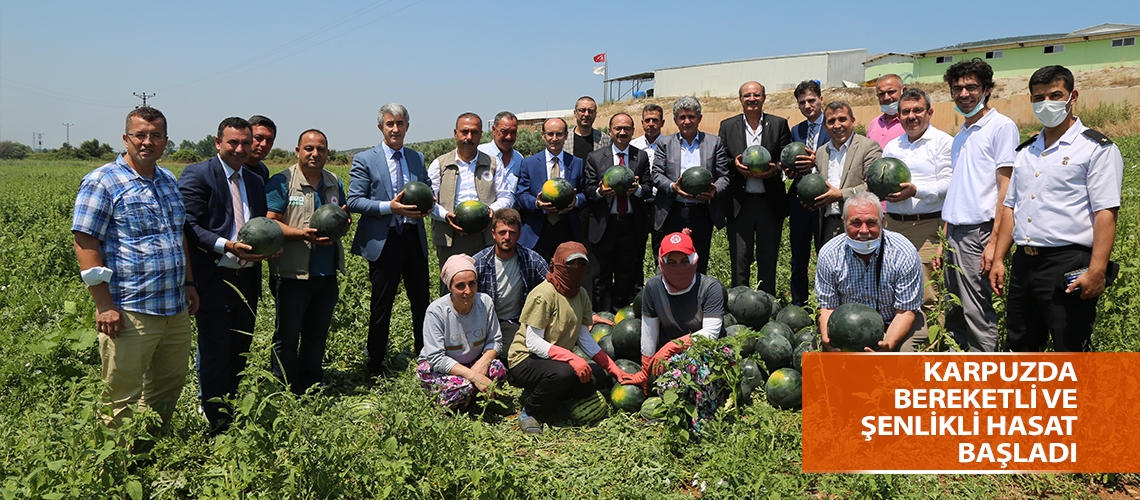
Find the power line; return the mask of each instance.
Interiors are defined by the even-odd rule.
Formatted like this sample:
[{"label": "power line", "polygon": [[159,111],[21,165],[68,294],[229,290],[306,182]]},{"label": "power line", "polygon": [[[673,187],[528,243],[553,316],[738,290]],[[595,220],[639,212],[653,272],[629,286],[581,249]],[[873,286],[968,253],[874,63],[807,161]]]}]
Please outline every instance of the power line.
[{"label": "power line", "polygon": [[[137,93],[133,93],[134,96],[142,99],[142,107],[147,107],[147,99],[156,95],[155,93],[148,94],[144,92],[141,94]],[[138,108],[138,106],[135,107]]]},{"label": "power line", "polygon": [[0,77],[0,86],[5,88],[43,97],[50,99],[86,105],[115,108],[129,108],[130,106],[119,103],[113,103],[104,101],[100,101],[62,93],[38,87],[14,80],[8,78]]},{"label": "power line", "polygon": [[72,123],[65,123],[61,124],[64,125],[66,129],[66,144],[70,145],[70,141],[69,136],[70,126],[71,126],[75,125]]}]

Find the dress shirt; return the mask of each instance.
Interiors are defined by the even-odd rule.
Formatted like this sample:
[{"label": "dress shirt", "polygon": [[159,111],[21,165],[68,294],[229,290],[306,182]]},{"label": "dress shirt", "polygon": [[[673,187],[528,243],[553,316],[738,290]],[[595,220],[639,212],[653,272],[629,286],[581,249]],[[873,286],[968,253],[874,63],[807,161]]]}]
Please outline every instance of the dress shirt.
[{"label": "dress shirt", "polygon": [[[545,157],[546,172],[549,180],[549,173],[554,164],[553,160],[555,156],[547,149],[544,149]],[[558,156],[558,167],[559,177],[564,178],[566,177],[566,166],[564,163],[564,158],[563,151],[559,151]]]},{"label": "dress shirt", "polygon": [[[829,154],[828,163],[828,175],[827,182],[838,189],[841,185],[845,161],[845,157],[849,149],[854,133],[848,139],[840,148],[836,149],[833,141],[830,141],[827,146]],[[836,215],[840,213],[841,207],[841,202],[833,202],[826,207],[824,215]]]},{"label": "dress shirt", "polygon": [[1119,207],[1121,202],[1123,163],[1120,150],[1115,144],[1103,145],[1082,134],[1087,129],[1079,119],[1057,140],[1046,149],[1043,134],[1017,154],[1009,188],[1003,203],[1014,210],[1013,238],[1018,246],[1055,247],[1074,244],[1093,247],[1094,212]]},{"label": "dress shirt", "polygon": [[[394,150],[389,147],[386,143],[382,143],[381,148],[384,153],[388,169],[390,183],[393,189],[391,195],[393,199],[397,196],[402,188],[397,188],[398,172],[402,172],[403,178],[405,183],[412,181],[406,160],[406,152],[401,151],[401,157],[399,161],[393,159]],[[385,215],[389,215],[393,213],[390,206],[391,201],[377,201],[381,214]],[[418,223],[417,219],[406,219],[403,217],[394,217],[392,225],[400,223]]]},{"label": "dress shirt", "polygon": [[503,153],[493,141],[478,145],[478,150],[498,160],[500,166],[506,169],[507,175],[505,176],[510,190],[509,193],[513,200],[514,193],[516,189],[521,167],[522,155],[516,150],[512,149],[512,154],[510,164],[504,164],[503,157]]},{"label": "dress shirt", "polygon": [[867,129],[867,137],[879,143],[880,147],[885,149],[887,143],[900,136],[905,135],[905,131],[897,114],[893,116],[882,114],[871,122]]},{"label": "dress shirt", "polygon": [[651,161],[654,158],[657,145],[657,143],[663,135],[658,135],[657,140],[650,144],[644,135],[636,138],[631,141],[630,145],[636,148],[646,152]]},{"label": "dress shirt", "polygon": [[[253,265],[251,262],[246,262],[244,266],[240,263],[238,258],[231,253],[225,251],[225,243],[228,241],[237,241],[238,228],[235,224],[229,238],[219,237],[216,241],[214,247],[215,252],[223,254],[222,258],[218,261],[218,266],[236,269]],[[244,166],[237,170],[238,174],[238,185],[241,196],[241,200],[243,215],[243,223],[250,221],[250,210],[244,178],[245,171]],[[223,170],[227,183],[226,187],[227,193],[229,190],[229,179],[236,171],[223,161],[219,153],[218,158],[221,162],[223,166]]]},{"label": "dress shirt", "polygon": [[963,126],[953,140],[951,155],[953,175],[943,206],[943,220],[950,224],[959,225],[981,224],[995,218],[998,188],[996,169],[1013,166],[1017,146],[1019,142],[1019,130],[1014,122],[994,109],[990,109],[984,116],[971,126]]},{"label": "dress shirt", "polygon": [[[475,173],[478,155],[472,161],[467,162],[456,156],[456,165],[459,167],[455,198],[452,207],[457,206],[461,201],[480,200],[475,185]],[[492,181],[496,192],[496,200],[488,204],[492,211],[513,206],[513,197],[510,191],[510,184],[504,169],[500,169],[493,174],[488,170],[487,174],[493,175]],[[429,165],[428,174],[433,190],[438,198],[442,179],[441,167],[437,158]],[[437,203],[433,209],[432,215],[439,220],[444,220],[447,213],[446,209]]]},{"label": "dress shirt", "polygon": [[[625,155],[626,165],[628,167],[634,159],[630,157],[629,147],[623,150],[618,150],[616,146],[611,143],[612,154],[613,158],[613,165],[616,166],[622,164],[618,154],[621,153]],[[611,202],[610,214],[618,214],[618,198],[622,193],[618,193]],[[633,196],[642,196],[642,187],[639,179],[639,184]],[[627,213],[632,212],[632,202],[627,198]],[[598,173],[604,176],[605,171]],[[600,186],[595,188],[600,190]]]},{"label": "dress shirt", "polygon": [[950,135],[930,125],[919,139],[912,142],[906,133],[890,141],[884,149],[883,157],[898,158],[906,164],[911,173],[911,182],[916,186],[916,194],[911,198],[898,202],[887,202],[886,209],[888,213],[911,215],[932,213],[942,210],[944,197],[951,181],[951,168],[950,155],[953,139]]},{"label": "dress shirt", "polygon": [[[920,311],[923,300],[923,281],[922,262],[913,244],[899,233],[884,229],[880,232],[883,241],[869,262],[864,262],[847,244],[847,236],[842,234],[828,241],[818,252],[815,286],[820,308],[833,309],[845,303],[860,303],[876,309],[887,324],[893,320],[898,310]],[[878,261],[884,255],[881,267]]]},{"label": "dress shirt", "polygon": [[[808,135],[805,139],[805,143],[809,149],[816,150],[819,145],[819,139],[824,129],[824,114],[820,113],[814,121],[808,123],[808,127],[807,131]],[[811,128],[813,123],[815,126],[814,137],[812,137]],[[812,171],[815,172],[814,165]]]},{"label": "dress shirt", "polygon": [[684,171],[691,167],[702,167],[699,147],[700,145],[700,133],[698,132],[691,143],[686,141],[683,137],[679,136],[680,140],[681,158],[680,169],[679,174],[683,174]]},{"label": "dress shirt", "polygon": [[[755,146],[760,146],[762,141],[763,123],[764,114],[761,114],[756,130],[754,130],[750,127],[746,115],[742,121],[746,140],[746,147]],[[745,192],[759,194],[766,192],[763,179],[750,177],[746,177]],[[733,163],[736,159],[732,159]]]}]

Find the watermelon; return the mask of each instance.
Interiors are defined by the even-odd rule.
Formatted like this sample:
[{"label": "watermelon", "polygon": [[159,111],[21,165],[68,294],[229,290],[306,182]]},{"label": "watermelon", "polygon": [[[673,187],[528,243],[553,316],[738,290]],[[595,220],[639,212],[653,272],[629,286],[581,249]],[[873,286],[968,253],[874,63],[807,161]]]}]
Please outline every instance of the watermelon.
[{"label": "watermelon", "polygon": [[776,320],[783,307],[780,303],[775,297],[765,293],[766,296],[769,297],[770,311],[769,318],[769,322]]},{"label": "watermelon", "polygon": [[362,399],[349,402],[346,405],[347,414],[354,419],[364,419],[371,415],[377,414],[380,410],[380,406],[370,399]]},{"label": "watermelon", "polygon": [[770,153],[765,147],[758,145],[754,145],[747,148],[742,154],[742,162],[751,174],[759,174],[767,172],[770,168],[770,164],[772,160]]},{"label": "watermelon", "polygon": [[802,377],[799,372],[791,368],[782,368],[772,373],[767,380],[766,391],[769,404],[775,407],[783,409],[800,409],[802,405]]},{"label": "watermelon", "polygon": [[639,318],[642,317],[642,291],[639,290],[633,299],[632,304],[631,304],[634,316]]},{"label": "watermelon", "polygon": [[609,337],[612,339],[614,350],[617,358],[640,362],[641,356],[641,320],[634,318],[628,320],[619,322]]},{"label": "watermelon", "polygon": [[547,202],[552,203],[556,209],[563,210],[569,207],[574,201],[576,195],[574,187],[570,182],[563,178],[548,179],[543,185],[541,192],[542,199]]},{"label": "watermelon", "polygon": [[610,400],[617,409],[623,411],[631,413],[640,411],[641,406],[646,398],[644,391],[639,386],[633,385],[619,385],[614,386],[611,392]]},{"label": "watermelon", "polygon": [[828,319],[827,324],[828,335],[831,346],[844,351],[863,351],[864,346],[877,350],[878,342],[884,339],[884,321],[876,310],[868,306],[857,303],[847,303],[840,306],[834,310]]},{"label": "watermelon", "polygon": [[797,371],[802,372],[802,355],[807,352],[812,352],[815,350],[812,344],[809,340],[808,342],[802,342],[797,345],[793,351],[792,363],[791,367]]},{"label": "watermelon", "polygon": [[471,234],[480,233],[486,230],[490,225],[490,219],[491,213],[490,208],[479,200],[467,200],[457,205],[454,211],[455,215],[454,220],[455,224],[465,233]]},{"label": "watermelon", "polygon": [[620,323],[624,320],[637,317],[632,306],[626,306],[618,311],[614,317],[615,323]]},{"label": "watermelon", "polygon": [[723,326],[726,328],[737,324],[736,318],[730,313],[726,313],[723,317]]},{"label": "watermelon", "polygon": [[901,191],[901,183],[911,182],[911,172],[904,162],[897,158],[883,157],[870,164],[865,173],[865,179],[868,189],[881,199],[892,193]]},{"label": "watermelon", "polygon": [[350,221],[349,214],[339,206],[330,203],[320,206],[311,216],[309,222],[309,227],[317,229],[316,235],[319,237],[327,237],[334,240],[339,239],[346,235],[350,226]]},{"label": "watermelon", "polygon": [[666,410],[664,406],[663,401],[660,397],[649,397],[642,403],[640,411],[642,417],[649,421],[655,421],[663,419],[666,415]]},{"label": "watermelon", "polygon": [[598,312],[594,314],[596,314],[600,317],[604,318],[610,321],[612,321],[616,324],[615,318],[615,314],[607,311],[602,311],[604,312]]},{"label": "watermelon", "polygon": [[797,332],[806,327],[813,325],[814,321],[809,313],[799,306],[794,305],[783,308],[777,316],[776,320],[789,326],[792,330]]},{"label": "watermelon", "polygon": [[590,330],[591,334],[595,341],[599,341],[604,337],[611,335],[613,327],[610,325],[602,323],[596,323]]},{"label": "watermelon", "polygon": [[770,304],[766,298],[756,290],[748,289],[747,290],[738,292],[735,301],[730,300],[729,312],[735,317],[738,322],[752,329],[757,330],[761,329],[768,321],[770,314]]},{"label": "watermelon", "polygon": [[601,394],[597,392],[593,392],[588,396],[572,404],[570,408],[570,416],[571,420],[580,425],[593,425],[603,420],[609,415],[610,409],[610,405]]},{"label": "watermelon", "polygon": [[740,387],[742,397],[746,400],[755,389],[763,387],[767,379],[767,374],[757,361],[752,358],[746,358],[740,363],[741,375]]},{"label": "watermelon", "polygon": [[613,343],[613,335],[608,335],[603,337],[599,340],[597,342],[602,351],[606,353],[611,359],[617,359],[616,354]]},{"label": "watermelon", "polygon": [[791,366],[793,349],[789,341],[781,335],[775,334],[760,337],[757,341],[755,347],[756,352],[762,359],[766,368],[769,372],[773,372],[779,369]]},{"label": "watermelon", "polygon": [[[756,335],[744,325],[737,324],[725,328],[725,337],[731,337],[744,336],[739,340],[740,349],[740,353],[743,358],[749,356],[754,352]],[[753,335],[747,335],[751,333]]]},{"label": "watermelon", "polygon": [[713,174],[707,169],[699,166],[689,168],[684,171],[680,177],[678,184],[681,190],[694,197],[698,195],[713,190]]},{"label": "watermelon", "polygon": [[434,195],[432,190],[426,183],[415,181],[405,183],[401,191],[403,194],[402,203],[408,205],[414,205],[420,213],[427,214],[433,210],[435,203]]},{"label": "watermelon", "polygon": [[250,253],[266,256],[272,256],[280,250],[284,243],[284,236],[281,227],[276,221],[263,217],[256,217],[245,223],[238,232],[237,237],[239,242],[252,246]]},{"label": "watermelon", "polygon": [[796,164],[797,156],[806,155],[807,145],[802,142],[792,142],[783,148],[780,154],[780,167],[785,170],[792,170],[796,168]]},{"label": "watermelon", "polygon": [[618,369],[628,374],[633,375],[639,373],[642,369],[640,364],[629,360],[623,359],[619,359],[614,362]]},{"label": "watermelon", "polygon": [[802,343],[807,342],[815,349],[819,347],[820,341],[820,333],[817,326],[813,325],[800,329],[796,334],[793,340],[793,346],[797,346]]},{"label": "watermelon", "polygon": [[759,332],[761,336],[777,335],[782,337],[791,344],[794,340],[795,333],[789,326],[777,321],[769,321]]},{"label": "watermelon", "polygon": [[629,189],[633,187],[634,179],[634,172],[626,166],[616,165],[606,170],[603,176],[602,181],[603,185],[613,190],[620,195],[625,195]]},{"label": "watermelon", "polygon": [[815,199],[829,191],[829,188],[825,179],[819,174],[814,173],[806,175],[800,179],[797,185],[798,197],[803,204],[809,207],[815,207]]}]

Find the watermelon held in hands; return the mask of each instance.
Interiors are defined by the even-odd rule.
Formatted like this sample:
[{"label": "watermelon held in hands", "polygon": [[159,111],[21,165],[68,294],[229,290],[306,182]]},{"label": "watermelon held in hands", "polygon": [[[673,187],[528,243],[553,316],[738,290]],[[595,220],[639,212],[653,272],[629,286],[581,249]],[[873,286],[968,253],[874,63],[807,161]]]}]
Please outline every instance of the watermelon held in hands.
[{"label": "watermelon held in hands", "polygon": [[619,195],[624,195],[633,187],[634,179],[634,175],[631,169],[626,166],[620,165],[616,165],[606,170],[603,176],[602,181],[603,185],[613,190]]},{"label": "watermelon held in hands", "polygon": [[245,223],[238,232],[237,236],[238,242],[251,246],[252,250],[248,253],[266,256],[272,256],[280,250],[284,243],[284,237],[282,229],[276,221],[263,217],[256,217]]},{"label": "watermelon held in hands", "polygon": [[868,189],[882,200],[888,195],[902,190],[901,183],[907,183],[911,181],[911,172],[904,162],[899,159],[890,157],[883,157],[870,164],[865,173],[865,179]]},{"label": "watermelon held in hands", "polygon": [[772,373],[767,380],[766,391],[769,404],[775,407],[788,410],[800,409],[802,405],[802,376],[799,372],[791,368],[782,368]]},{"label": "watermelon held in hands", "polygon": [[620,410],[630,413],[634,413],[640,411],[642,405],[646,398],[644,391],[639,386],[633,385],[619,385],[614,386],[612,390],[610,399],[615,407]]},{"label": "watermelon held in hands", "polygon": [[454,223],[465,233],[472,234],[484,232],[490,225],[490,219],[491,213],[490,208],[479,200],[467,200],[456,206],[454,212]]},{"label": "watermelon held in hands", "polygon": [[595,391],[588,396],[574,403],[570,409],[570,416],[571,420],[580,425],[593,425],[605,419],[610,414],[610,406],[602,394]]},{"label": "watermelon held in hands", "polygon": [[600,312],[594,313],[599,316],[608,320],[616,323],[615,319],[615,315],[613,313],[606,311],[602,311],[604,312]]},{"label": "watermelon held in hands", "polygon": [[402,203],[408,205],[414,205],[420,213],[427,214],[433,210],[435,203],[434,195],[431,188],[427,184],[418,181],[406,182],[401,191],[403,194]]},{"label": "watermelon held in hands", "polygon": [[809,313],[799,306],[792,306],[785,307],[778,313],[776,320],[786,325],[795,332],[797,332],[806,327],[813,325],[814,321]]},{"label": "watermelon held in hands", "polygon": [[649,397],[642,403],[640,411],[642,417],[651,422],[663,419],[666,415],[666,410],[664,406],[662,398],[658,397]]},{"label": "watermelon held in hands", "polygon": [[713,190],[713,177],[711,172],[707,169],[702,167],[696,166],[687,169],[682,173],[678,182],[680,189],[689,195],[695,197],[703,193],[708,192]]},{"label": "watermelon held in hands", "polygon": [[641,356],[641,320],[634,318],[619,322],[613,330],[613,333],[608,337],[612,339],[615,354],[618,359],[626,359],[631,361],[640,362]]},{"label": "watermelon held in hands", "polygon": [[556,209],[561,210],[567,209],[574,201],[576,195],[574,187],[570,182],[563,178],[553,178],[546,181],[543,185],[541,191],[541,198],[545,201],[553,204]]},{"label": "watermelon held in hands", "polygon": [[797,193],[800,200],[803,204],[809,207],[814,207],[816,202],[816,198],[828,192],[829,188],[826,181],[820,174],[812,173],[801,178],[797,184]]},{"label": "watermelon held in hands", "polygon": [[761,174],[766,172],[770,169],[772,160],[771,155],[765,146],[754,145],[748,147],[742,154],[742,162],[751,174]]},{"label": "watermelon held in hands", "polygon": [[884,339],[884,321],[879,313],[871,307],[857,303],[847,303],[836,308],[829,317],[827,323],[828,336],[831,346],[844,351],[862,352],[865,346],[877,350],[878,342]]},{"label": "watermelon held in hands", "polygon": [[324,204],[313,212],[309,221],[309,227],[317,229],[316,234],[319,237],[327,237],[333,240],[340,239],[348,233],[350,225],[350,218],[348,213],[339,206],[332,204]]},{"label": "watermelon held in hands", "polygon": [[807,145],[802,142],[791,142],[781,150],[780,157],[780,167],[785,170],[791,170],[796,168],[796,164],[797,156],[807,156]]}]

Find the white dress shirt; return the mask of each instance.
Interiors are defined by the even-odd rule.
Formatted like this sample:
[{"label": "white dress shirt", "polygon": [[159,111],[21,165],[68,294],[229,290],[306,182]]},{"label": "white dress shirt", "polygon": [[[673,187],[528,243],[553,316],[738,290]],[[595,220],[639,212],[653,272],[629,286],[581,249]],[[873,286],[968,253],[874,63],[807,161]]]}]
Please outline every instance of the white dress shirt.
[{"label": "white dress shirt", "polygon": [[500,166],[505,167],[507,173],[506,177],[513,203],[513,198],[521,168],[522,155],[516,150],[512,149],[511,160],[509,164],[504,164],[503,157],[503,153],[493,141],[478,145],[478,150],[498,160]]},{"label": "white dress shirt", "polygon": [[943,204],[942,217],[945,222],[956,225],[971,225],[980,224],[994,219],[997,205],[998,184],[996,174],[997,169],[1013,165],[1017,146],[1019,142],[1019,130],[1014,122],[994,109],[990,109],[979,121],[968,127],[964,125],[953,140],[951,156],[953,176]]},{"label": "white dress shirt", "polygon": [[[407,153],[401,148],[401,157],[399,161],[394,160],[393,157],[395,150],[391,149],[386,143],[382,143],[381,148],[384,153],[390,181],[392,188],[391,196],[393,200],[401,191],[402,187],[397,187],[398,177],[398,172],[402,172],[403,177],[405,184],[412,181],[406,160]],[[391,201],[377,201],[381,214],[385,215],[389,215],[393,213],[390,206]],[[408,223],[417,223],[415,219],[407,219],[401,216],[393,217],[393,225]]]},{"label": "white dress shirt", "polygon": [[[828,162],[828,173],[827,182],[837,189],[841,189],[845,158],[854,135],[853,133],[844,144],[840,148],[836,149],[833,141],[829,141],[827,146],[829,155]],[[826,216],[840,214],[841,208],[841,202],[833,202],[826,207],[824,214]]]},{"label": "white dress shirt", "polygon": [[[477,164],[478,152],[471,162],[465,162],[456,155],[456,165],[459,167],[455,198],[453,202],[453,207],[464,201],[479,199],[475,184],[475,171]],[[485,180],[492,180],[497,198],[488,206],[494,211],[512,206],[513,201],[505,169],[501,168],[495,168],[484,173]],[[441,168],[438,157],[431,164],[428,170],[428,174],[432,184],[433,191],[438,198],[440,193],[442,178]],[[444,220],[447,212],[438,202],[432,212],[433,217],[439,220]]]},{"label": "white dress shirt", "polygon": [[[218,263],[218,267],[226,267],[234,269],[238,269],[243,267],[232,253],[225,251],[225,242],[237,240],[238,227],[234,225],[229,238],[219,237],[215,242],[214,248],[215,252],[223,255]],[[246,187],[244,181],[244,168],[238,168],[238,185],[241,197],[241,201],[243,214],[243,223],[250,221],[250,209]],[[229,188],[228,183],[230,178],[236,171],[223,161],[219,153],[218,158],[222,163],[224,174],[227,181],[227,191]],[[252,265],[250,262],[245,265]]]},{"label": "white dress shirt", "polygon": [[[549,181],[549,174],[554,164],[553,160],[555,156],[547,149],[544,149],[545,156],[546,172]],[[566,174],[565,166],[563,161],[565,156],[561,150],[558,155],[558,167],[559,177],[565,178]]]},{"label": "white dress shirt", "polygon": [[694,167],[701,167],[700,148],[699,150],[701,136],[699,131],[692,142],[687,142],[682,136],[678,136],[680,140],[681,160],[679,174],[683,174],[685,170]]},{"label": "white dress shirt", "polygon": [[644,135],[636,138],[631,141],[630,145],[638,149],[646,152],[651,162],[655,155],[657,143],[663,135],[658,135],[657,140],[650,144]]},{"label": "white dress shirt", "polygon": [[[746,147],[755,146],[760,146],[762,137],[763,127],[763,115],[762,113],[756,129],[752,129],[749,125],[746,117],[742,120],[746,141]],[[766,192],[763,179],[750,177],[746,177],[745,192],[758,194]]]},{"label": "white dress shirt", "polygon": [[[629,147],[623,150],[618,150],[616,146],[611,143],[613,161],[613,165],[616,166],[621,164],[618,154],[621,153],[625,155],[626,164],[627,168],[632,163],[633,159],[630,154]],[[618,214],[618,196],[625,193],[618,193],[611,202],[610,214]],[[635,192],[634,196],[642,196],[642,187],[639,179],[639,184]],[[627,213],[632,212],[632,202],[627,198]],[[604,175],[605,171],[599,174]],[[595,189],[601,189],[599,187]]]},{"label": "white dress shirt", "polygon": [[911,172],[911,182],[916,188],[916,195],[900,202],[887,202],[886,209],[887,213],[910,215],[926,214],[941,211],[946,193],[951,181],[951,153],[953,138],[948,134],[932,126],[928,128],[918,140],[912,142],[906,133],[890,141],[884,149],[883,157],[897,158],[904,162]]}]

